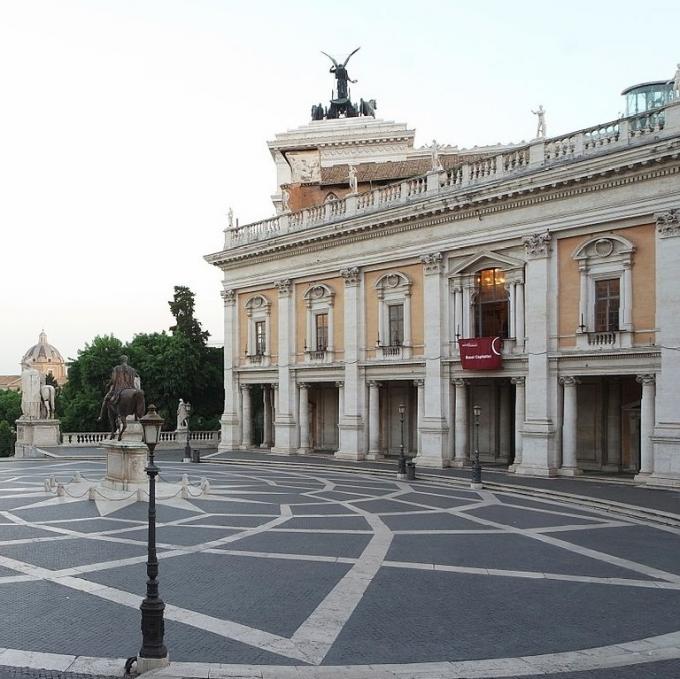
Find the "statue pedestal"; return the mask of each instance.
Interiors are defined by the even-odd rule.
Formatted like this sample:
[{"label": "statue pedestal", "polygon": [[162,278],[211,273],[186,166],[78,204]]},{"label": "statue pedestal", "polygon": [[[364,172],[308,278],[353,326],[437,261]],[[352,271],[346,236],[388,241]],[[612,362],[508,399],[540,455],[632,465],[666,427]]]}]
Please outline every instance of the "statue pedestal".
[{"label": "statue pedestal", "polygon": [[106,441],[102,445],[106,452],[107,464],[106,475],[101,484],[104,487],[116,490],[126,490],[139,487],[147,487],[148,479],[145,469],[148,451],[147,446],[139,441],[124,441]]},{"label": "statue pedestal", "polygon": [[36,447],[52,447],[60,445],[60,421],[56,419],[25,419],[21,418],[15,421],[17,432],[17,438],[15,446],[15,457],[19,458],[24,457],[41,457],[32,450]]}]

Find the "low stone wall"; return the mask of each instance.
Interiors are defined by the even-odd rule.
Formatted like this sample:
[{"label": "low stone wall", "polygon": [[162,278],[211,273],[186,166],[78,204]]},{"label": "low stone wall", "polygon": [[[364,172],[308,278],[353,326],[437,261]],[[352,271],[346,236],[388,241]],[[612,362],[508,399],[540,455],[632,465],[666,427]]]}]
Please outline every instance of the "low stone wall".
[{"label": "low stone wall", "polygon": [[[61,445],[68,447],[97,447],[102,446],[104,442],[109,440],[110,433],[106,432],[63,432],[61,438]],[[220,431],[190,431],[190,441],[192,448],[208,449],[212,448],[217,449],[220,438]],[[160,439],[157,449],[183,448],[186,443],[186,431],[175,431],[173,432],[161,432]]]}]

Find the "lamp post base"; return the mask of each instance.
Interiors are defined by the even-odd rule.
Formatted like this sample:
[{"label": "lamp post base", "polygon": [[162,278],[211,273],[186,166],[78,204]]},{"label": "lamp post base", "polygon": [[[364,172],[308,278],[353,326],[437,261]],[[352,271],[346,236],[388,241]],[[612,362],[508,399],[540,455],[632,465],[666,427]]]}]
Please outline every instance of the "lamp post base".
[{"label": "lamp post base", "polygon": [[138,675],[148,671],[166,667],[169,665],[169,656],[162,658],[153,658],[139,657],[138,655],[136,666]]}]

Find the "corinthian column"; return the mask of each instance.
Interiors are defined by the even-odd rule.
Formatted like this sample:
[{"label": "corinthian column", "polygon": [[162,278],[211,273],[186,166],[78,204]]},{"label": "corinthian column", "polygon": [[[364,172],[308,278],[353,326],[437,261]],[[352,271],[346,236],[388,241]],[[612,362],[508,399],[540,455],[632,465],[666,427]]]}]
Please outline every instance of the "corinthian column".
[{"label": "corinthian column", "polygon": [[303,383],[298,385],[299,389],[299,420],[300,434],[299,432],[300,445],[298,449],[298,453],[303,454],[308,453],[310,449],[309,440],[309,435],[310,429],[308,392],[309,386]]},{"label": "corinthian column", "polygon": [[382,451],[380,445],[380,429],[379,406],[379,391],[381,384],[375,381],[368,381],[369,391],[369,449],[367,459],[378,459],[382,457]]},{"label": "corinthian column", "polygon": [[654,473],[654,449],[652,439],[655,415],[655,376],[650,374],[636,376],[636,381],[642,385],[640,424],[640,470],[635,479],[639,479],[643,478]]},{"label": "corinthian column", "polygon": [[577,398],[577,385],[580,381],[572,376],[566,376],[559,379],[564,388],[563,409],[562,440],[562,463],[558,473],[563,476],[573,476],[581,474],[577,461],[577,443],[578,421]]},{"label": "corinthian column", "polygon": [[467,407],[467,388],[465,380],[459,378],[452,380],[455,387],[455,410],[454,425],[455,447],[455,457],[452,463],[453,467],[463,467],[469,458],[468,449],[468,430]]},{"label": "corinthian column", "polygon": [[250,385],[246,384],[241,384],[242,410],[242,432],[241,449],[248,449],[252,447],[252,420],[251,397],[251,392]]}]

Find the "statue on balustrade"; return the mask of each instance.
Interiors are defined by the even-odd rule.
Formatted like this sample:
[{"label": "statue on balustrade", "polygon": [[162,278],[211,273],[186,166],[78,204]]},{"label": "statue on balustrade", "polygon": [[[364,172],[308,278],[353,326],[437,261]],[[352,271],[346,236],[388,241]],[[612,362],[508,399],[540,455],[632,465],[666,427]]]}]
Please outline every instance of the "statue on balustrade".
[{"label": "statue on balustrade", "polygon": [[120,359],[120,364],[114,367],[108,385],[108,390],[103,400],[98,421],[102,420],[105,412],[107,413],[111,429],[110,439],[114,439],[117,430],[119,442],[127,426],[127,416],[134,416],[135,421],[143,416],[145,411],[144,393],[141,389],[141,382],[138,372],[128,364],[128,357],[124,355]]},{"label": "statue on balustrade", "polygon": [[545,110],[542,105],[539,105],[538,110],[534,111],[532,110],[531,112],[538,117],[537,125],[536,138],[546,138]]},{"label": "statue on balustrade", "polygon": [[358,184],[357,171],[355,166],[350,164],[348,170],[348,176],[350,191],[351,194],[356,194],[358,191]]},{"label": "statue on balustrade", "polygon": [[675,97],[680,99],[680,63],[678,63],[676,71],[673,80],[673,88],[675,92]]},{"label": "statue on balustrade", "polygon": [[443,166],[439,155],[439,151],[441,147],[434,139],[430,148],[431,158],[431,170],[434,172],[439,172],[443,170]]}]

